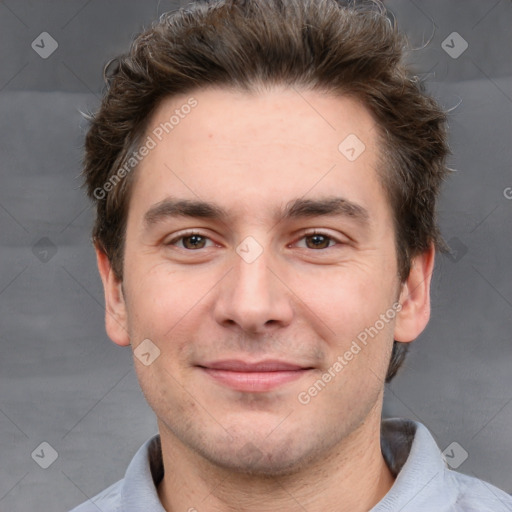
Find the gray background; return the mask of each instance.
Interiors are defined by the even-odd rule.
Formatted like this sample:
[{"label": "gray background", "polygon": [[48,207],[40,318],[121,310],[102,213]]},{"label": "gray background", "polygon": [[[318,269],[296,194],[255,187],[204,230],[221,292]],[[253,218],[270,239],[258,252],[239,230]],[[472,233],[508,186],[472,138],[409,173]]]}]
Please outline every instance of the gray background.
[{"label": "gray background", "polygon": [[[104,333],[103,297],[89,236],[93,213],[79,186],[80,159],[85,127],[79,112],[97,108],[102,88],[102,66],[109,58],[127,49],[131,38],[159,14],[180,6],[180,2],[72,0],[7,0],[0,3],[0,178],[0,511],[66,511],[120,478],[135,451],[156,429],[156,423],[138,388],[129,349],[116,347]],[[511,224],[512,200],[506,198],[508,187],[512,187],[511,163],[512,75],[511,44],[512,4],[509,0],[431,1],[394,0],[388,3],[415,51],[410,54],[427,86],[450,113],[451,148],[450,166],[456,170],[445,187],[440,209],[442,229],[453,254],[438,258],[434,283],[432,320],[423,335],[414,343],[404,369],[386,391],[385,415],[418,419],[430,429],[442,449],[457,441],[456,457],[469,456],[458,469],[512,492],[512,435],[511,319],[512,297]],[[57,41],[58,49],[45,60],[30,46],[45,31]],[[40,458],[30,456],[42,442],[48,442],[59,455],[50,468],[42,469],[33,459],[49,461],[49,450]],[[443,50],[443,40],[459,51],[461,42],[447,37],[457,31],[470,46],[456,59]]]}]

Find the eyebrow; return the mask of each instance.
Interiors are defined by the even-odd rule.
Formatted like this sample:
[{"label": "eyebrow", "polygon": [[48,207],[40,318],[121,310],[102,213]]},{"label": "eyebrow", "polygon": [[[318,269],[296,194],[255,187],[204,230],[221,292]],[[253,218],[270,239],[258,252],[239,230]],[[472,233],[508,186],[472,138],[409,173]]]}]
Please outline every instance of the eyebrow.
[{"label": "eyebrow", "polygon": [[[341,197],[328,197],[317,199],[308,199],[298,198],[287,203],[284,209],[275,209],[275,217],[278,222],[285,220],[308,218],[319,216],[338,216],[350,218],[363,225],[369,225],[369,212],[363,206]],[[230,216],[227,210],[213,203],[200,200],[178,199],[169,197],[151,207],[144,215],[144,225],[148,229],[152,226],[170,218],[183,217],[207,219],[226,222]]]}]

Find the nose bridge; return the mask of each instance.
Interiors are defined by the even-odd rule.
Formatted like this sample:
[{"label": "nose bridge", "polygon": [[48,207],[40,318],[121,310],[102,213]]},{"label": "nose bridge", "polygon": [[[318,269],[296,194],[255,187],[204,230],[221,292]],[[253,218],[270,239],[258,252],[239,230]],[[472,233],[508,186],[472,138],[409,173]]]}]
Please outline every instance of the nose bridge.
[{"label": "nose bridge", "polygon": [[253,235],[249,235],[242,239],[235,248],[235,252],[233,256],[234,271],[233,274],[235,289],[235,293],[245,293],[245,290],[255,293],[262,292],[268,296],[271,291],[267,288],[271,285],[269,277],[270,270],[269,268],[276,261],[271,252],[271,236],[262,230]]},{"label": "nose bridge", "polygon": [[257,249],[253,248],[249,248],[248,252],[243,252],[243,246],[241,243],[237,250],[237,257],[235,257],[234,280],[234,288],[235,294],[240,296],[241,300],[247,295],[258,295],[260,302],[264,299],[268,300],[271,294],[270,269],[271,259],[269,250],[261,250],[261,254],[257,254]]},{"label": "nose bridge", "polygon": [[221,288],[216,307],[217,320],[222,323],[235,323],[245,330],[252,331],[260,331],[267,330],[269,326],[278,323],[282,325],[289,323],[292,311],[286,288],[274,274],[272,268],[277,263],[268,246],[261,244],[252,237],[247,237],[236,248],[235,254],[233,254],[233,268],[228,277]]}]

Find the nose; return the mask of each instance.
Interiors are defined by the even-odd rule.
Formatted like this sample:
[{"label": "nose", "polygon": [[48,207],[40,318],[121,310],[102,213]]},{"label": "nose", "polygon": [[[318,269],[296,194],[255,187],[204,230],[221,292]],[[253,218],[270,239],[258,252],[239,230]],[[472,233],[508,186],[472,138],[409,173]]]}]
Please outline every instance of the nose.
[{"label": "nose", "polygon": [[233,268],[220,283],[214,309],[216,321],[225,327],[232,326],[237,326],[245,332],[255,334],[269,334],[277,329],[285,327],[290,324],[293,316],[292,300],[293,294],[287,286],[272,257],[268,254],[268,250],[263,250],[262,254],[254,261],[247,260],[235,253],[233,257]]}]

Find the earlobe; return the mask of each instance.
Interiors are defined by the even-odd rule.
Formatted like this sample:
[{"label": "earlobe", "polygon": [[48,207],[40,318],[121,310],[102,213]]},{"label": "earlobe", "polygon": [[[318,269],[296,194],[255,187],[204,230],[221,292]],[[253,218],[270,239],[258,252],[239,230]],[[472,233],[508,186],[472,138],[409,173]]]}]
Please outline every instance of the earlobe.
[{"label": "earlobe", "polygon": [[402,307],[397,317],[395,326],[394,339],[401,342],[410,342],[417,338],[425,328],[430,318],[430,288],[431,278],[434,266],[435,253],[435,249],[432,244],[428,250],[414,257],[411,263],[411,269],[408,277],[402,285],[399,301]]},{"label": "earlobe", "polygon": [[105,321],[106,331],[111,340],[118,345],[125,346],[129,345],[130,341],[127,328],[127,315],[125,302],[122,289],[122,282],[118,280],[113,271],[109,258],[102,248],[97,245],[95,246],[98,268],[104,289],[105,301]]}]

